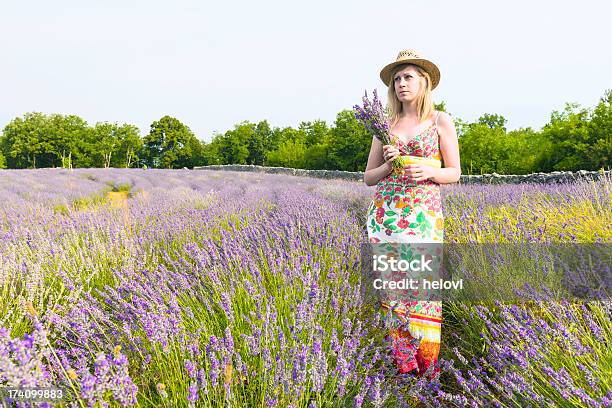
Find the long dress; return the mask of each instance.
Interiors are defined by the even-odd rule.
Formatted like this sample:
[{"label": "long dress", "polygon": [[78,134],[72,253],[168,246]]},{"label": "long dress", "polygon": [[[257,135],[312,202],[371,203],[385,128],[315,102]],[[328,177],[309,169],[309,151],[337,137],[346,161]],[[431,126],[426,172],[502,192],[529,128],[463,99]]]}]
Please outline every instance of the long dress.
[{"label": "long dress", "polygon": [[[406,243],[412,245],[423,243],[443,243],[444,221],[441,206],[440,188],[438,184],[430,180],[414,182],[404,175],[391,173],[378,182],[368,210],[367,225],[368,236],[370,244],[391,243]],[[433,378],[439,375],[438,357],[440,349],[442,314],[442,302],[438,300],[423,300],[407,297],[389,295],[380,301],[382,312],[390,327],[387,338],[393,351],[393,359],[400,373],[411,373],[421,376],[427,372]],[[399,149],[402,156],[409,155],[441,161],[437,128],[438,112],[434,122],[429,128],[407,142],[398,141],[396,145]]]}]

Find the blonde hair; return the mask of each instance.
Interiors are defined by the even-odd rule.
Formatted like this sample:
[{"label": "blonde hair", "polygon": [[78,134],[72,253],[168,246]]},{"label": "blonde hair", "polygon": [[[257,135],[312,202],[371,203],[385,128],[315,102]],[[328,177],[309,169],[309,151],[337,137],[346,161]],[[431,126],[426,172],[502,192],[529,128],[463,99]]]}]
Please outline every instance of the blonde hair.
[{"label": "blonde hair", "polygon": [[399,119],[399,116],[402,111],[402,104],[396,96],[394,82],[395,74],[406,67],[411,66],[415,68],[419,74],[420,77],[423,78],[419,92],[417,96],[417,114],[419,123],[431,116],[434,110],[433,101],[431,91],[431,79],[429,74],[419,66],[409,63],[397,65],[392,72],[391,78],[388,87],[388,101],[389,123],[390,127],[393,127]]}]

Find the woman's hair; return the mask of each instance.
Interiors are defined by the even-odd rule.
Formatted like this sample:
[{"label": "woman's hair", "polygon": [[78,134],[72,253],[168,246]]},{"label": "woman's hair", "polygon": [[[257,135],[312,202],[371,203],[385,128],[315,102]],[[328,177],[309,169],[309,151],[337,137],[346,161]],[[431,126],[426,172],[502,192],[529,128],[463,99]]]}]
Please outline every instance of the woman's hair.
[{"label": "woman's hair", "polygon": [[432,114],[434,110],[431,92],[431,79],[428,73],[417,65],[407,63],[396,66],[392,72],[390,82],[388,85],[388,97],[389,119],[389,124],[392,128],[396,124],[399,119],[399,115],[402,111],[402,104],[396,96],[394,82],[395,74],[406,67],[411,66],[415,68],[422,79],[421,82],[421,86],[417,98],[417,113],[419,122],[421,122]]}]

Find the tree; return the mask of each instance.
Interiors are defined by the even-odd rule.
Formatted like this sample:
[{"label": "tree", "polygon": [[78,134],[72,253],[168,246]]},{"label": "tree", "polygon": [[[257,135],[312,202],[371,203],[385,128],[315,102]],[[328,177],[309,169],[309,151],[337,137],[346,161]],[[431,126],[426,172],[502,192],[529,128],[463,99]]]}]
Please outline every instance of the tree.
[{"label": "tree", "polygon": [[231,164],[238,164],[263,165],[266,157],[266,141],[269,136],[270,130],[268,123],[264,121],[254,124],[247,121],[243,121],[236,125],[234,129],[226,132],[225,137],[220,139],[220,147],[219,152],[223,157],[225,162]]},{"label": "tree", "polygon": [[434,110],[438,111],[447,112],[446,107],[446,105],[444,101],[443,101],[439,103],[434,103]]},{"label": "tree", "polygon": [[98,152],[96,134],[93,127],[89,126],[85,129],[84,135],[75,141],[75,151],[71,156],[71,160],[74,167],[89,168],[97,167],[95,168],[103,167],[103,160],[102,155]]},{"label": "tree", "polygon": [[45,128],[48,119],[44,114],[37,112],[25,113],[23,119],[18,117],[14,119],[6,125],[3,131],[3,136],[1,149],[9,168],[37,168],[37,157],[44,153],[42,138],[42,134]]},{"label": "tree", "polygon": [[304,152],[303,167],[307,169],[330,169],[334,167],[330,164],[329,153],[329,146],[330,130],[326,122],[321,120],[316,120],[312,122],[302,122],[298,128],[305,134],[305,141],[306,151]]},{"label": "tree", "polygon": [[329,133],[329,129],[326,122],[321,120],[316,120],[312,122],[304,122],[300,123],[299,128],[300,131],[304,132],[305,136],[305,143],[306,147],[310,147],[317,144],[321,144],[325,143]]},{"label": "tree", "polygon": [[330,132],[329,143],[329,158],[332,163],[334,169],[349,171],[364,171],[367,164],[367,158],[372,141],[372,137],[361,123],[356,119],[353,110],[342,110],[337,116],[333,127]]},{"label": "tree", "polygon": [[118,126],[116,124],[105,122],[98,122],[93,129],[93,134],[96,141],[96,153],[101,156],[104,169],[105,168],[110,168],[111,160],[118,147],[119,143],[117,132]]},{"label": "tree", "polygon": [[507,146],[506,157],[506,161],[503,165],[504,171],[508,174],[524,174],[541,171],[540,164],[552,148],[551,143],[543,137],[542,133],[534,130],[528,127],[508,132],[504,137]]},{"label": "tree", "polygon": [[307,169],[332,169],[332,167],[329,158],[329,146],[324,143],[319,143],[307,147],[305,153],[304,151],[303,167]]},{"label": "tree", "polygon": [[203,153],[202,153],[204,165],[215,165],[226,164],[222,160],[220,153],[220,149],[221,139],[223,135],[215,132],[211,142],[203,144]]},{"label": "tree", "polygon": [[575,171],[583,169],[590,169],[587,157],[590,155],[593,143],[589,134],[589,127],[588,123],[589,113],[588,109],[581,108],[577,103],[566,103],[564,111],[553,111],[550,122],[545,125],[543,129],[544,136],[551,142],[553,149],[542,164],[546,171],[557,170]]},{"label": "tree", "polygon": [[284,131],[277,127],[273,128],[268,137],[266,145],[267,151],[270,152],[278,149],[278,148],[283,140],[284,136],[283,132]]},{"label": "tree", "polygon": [[271,135],[274,139],[273,145],[277,147],[267,153],[267,165],[274,166],[279,166],[297,168],[303,168],[304,164],[304,157],[306,149],[306,134],[303,130],[286,127],[282,129],[275,128]]},{"label": "tree", "polygon": [[298,139],[287,139],[281,143],[278,149],[268,154],[268,165],[295,168],[303,168],[304,156],[306,148],[304,142]]},{"label": "tree", "polygon": [[158,121],[153,122],[149,134],[143,139],[143,149],[142,154],[147,164],[153,167],[172,168],[193,167],[194,163],[194,154],[201,154],[202,144],[195,136],[188,127],[177,119],[169,116],[164,116]]},{"label": "tree", "polygon": [[612,90],[607,90],[594,109],[589,122],[589,141],[591,146],[590,153],[585,158],[585,162],[586,168],[593,170],[602,168],[609,169],[612,159]]},{"label": "tree", "polygon": [[469,125],[467,130],[462,136],[459,143],[462,172],[464,174],[482,174],[495,172],[500,173],[504,173],[504,162],[507,162],[509,147],[505,138],[505,132],[503,128],[499,127],[490,128],[487,124],[479,123],[473,123]]},{"label": "tree", "polygon": [[250,137],[254,134],[254,126],[246,121],[237,124],[233,130],[229,130],[223,135],[218,137],[216,141],[218,145],[218,150],[217,150],[223,164],[246,164],[249,154],[247,142]]},{"label": "tree", "polygon": [[485,125],[492,129],[497,128],[502,128],[506,132],[506,127],[505,127],[507,120],[503,116],[495,114],[488,114],[486,113],[478,119],[478,123]]},{"label": "tree", "polygon": [[72,154],[76,152],[78,148],[78,141],[86,137],[89,126],[85,120],[76,115],[68,115],[52,114],[49,117],[43,133],[43,147],[45,151],[43,158],[45,161],[44,165],[47,167],[54,167],[63,165]]},{"label": "tree", "polygon": [[266,157],[267,151],[266,146],[271,133],[270,127],[267,121],[265,120],[259,122],[255,127],[253,133],[247,142],[247,146],[249,153],[246,160],[247,164],[258,165],[263,165],[266,161]]},{"label": "tree", "polygon": [[462,119],[457,117],[453,117],[453,121],[457,134],[458,139],[461,140],[462,137],[468,132],[470,124]]},{"label": "tree", "polygon": [[136,126],[128,124],[124,124],[116,128],[116,135],[118,144],[115,157],[113,163],[113,167],[122,167],[129,168],[138,163],[139,158],[138,154],[142,149],[143,145],[143,141],[140,135],[140,130]]}]

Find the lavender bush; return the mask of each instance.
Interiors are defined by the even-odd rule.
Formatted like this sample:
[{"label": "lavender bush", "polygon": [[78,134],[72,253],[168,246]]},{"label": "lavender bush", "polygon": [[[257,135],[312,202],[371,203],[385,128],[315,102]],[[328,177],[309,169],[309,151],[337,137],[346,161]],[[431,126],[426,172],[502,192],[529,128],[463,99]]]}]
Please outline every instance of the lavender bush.
[{"label": "lavender bush", "polygon": [[[71,393],[59,406],[276,406],[280,407],[361,406],[413,406],[417,403],[436,406],[608,406],[610,402],[610,302],[603,300],[562,302],[530,298],[521,303],[459,301],[445,305],[442,350],[443,376],[435,382],[398,377],[392,370],[384,340],[385,329],[374,307],[361,296],[360,247],[366,240],[363,218],[372,189],[358,183],[250,173],[201,172],[182,170],[47,170],[0,171],[0,254],[0,386],[61,385]],[[602,182],[555,186],[442,186],[447,242],[610,242],[610,180]],[[106,193],[110,190],[129,190],[127,206],[113,205]]]},{"label": "lavender bush", "polygon": [[[366,90],[362,100],[364,106],[355,105],[353,108],[355,113],[355,117],[361,122],[370,134],[380,140],[383,145],[395,144],[396,136],[391,134],[389,124],[383,108],[382,104],[378,98],[376,89],[373,89],[373,101],[368,98]],[[403,164],[398,156],[392,161],[393,173],[404,173]]]}]

